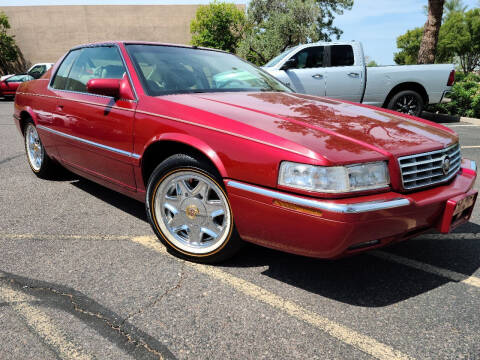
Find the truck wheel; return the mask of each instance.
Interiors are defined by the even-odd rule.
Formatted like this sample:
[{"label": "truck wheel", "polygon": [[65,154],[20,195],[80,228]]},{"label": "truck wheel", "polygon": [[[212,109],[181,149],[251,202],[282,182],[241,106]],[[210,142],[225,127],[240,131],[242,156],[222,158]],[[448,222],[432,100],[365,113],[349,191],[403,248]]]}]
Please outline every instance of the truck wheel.
[{"label": "truck wheel", "polygon": [[147,188],[146,201],[146,210],[149,221],[158,238],[166,245],[168,250],[175,255],[192,261],[204,263],[214,263],[223,261],[234,255],[240,248],[242,244],[234,225],[233,213],[221,178],[210,164],[185,154],[177,154],[168,158],[158,165],[150,177]]},{"label": "truck wheel", "polygon": [[415,116],[419,116],[423,110],[424,106],[424,101],[420,94],[415,91],[411,90],[405,90],[397,93],[391,98],[387,106],[387,108],[403,113]]}]

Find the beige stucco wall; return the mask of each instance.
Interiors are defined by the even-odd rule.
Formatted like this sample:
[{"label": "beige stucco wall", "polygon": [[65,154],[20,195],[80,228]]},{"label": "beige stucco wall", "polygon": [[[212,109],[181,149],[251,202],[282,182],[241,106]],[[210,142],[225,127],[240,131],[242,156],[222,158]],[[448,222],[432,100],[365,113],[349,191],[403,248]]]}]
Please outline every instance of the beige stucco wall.
[{"label": "beige stucco wall", "polygon": [[194,17],[198,5],[103,5],[101,6],[30,6],[0,7],[0,11],[5,12],[9,18],[12,33],[26,60],[32,63],[41,62],[54,62],[73,46],[85,43],[110,40],[134,40],[155,41],[188,44],[190,40],[189,24]]}]

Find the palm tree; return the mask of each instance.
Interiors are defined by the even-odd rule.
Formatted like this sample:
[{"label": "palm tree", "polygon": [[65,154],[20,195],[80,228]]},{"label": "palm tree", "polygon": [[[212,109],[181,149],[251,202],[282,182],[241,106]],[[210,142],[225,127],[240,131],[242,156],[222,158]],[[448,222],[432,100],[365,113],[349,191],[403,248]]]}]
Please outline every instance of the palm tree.
[{"label": "palm tree", "polygon": [[439,32],[442,20],[443,10],[445,0],[428,0],[428,17],[424,27],[424,32],[419,52],[418,59],[418,64],[433,64],[435,61],[436,46],[437,46]]},{"label": "palm tree", "polygon": [[[450,15],[460,12],[465,12],[468,8],[469,7],[464,4],[463,0],[447,0],[444,5],[444,20],[448,19]],[[479,1],[479,6],[480,4],[480,0]]]}]

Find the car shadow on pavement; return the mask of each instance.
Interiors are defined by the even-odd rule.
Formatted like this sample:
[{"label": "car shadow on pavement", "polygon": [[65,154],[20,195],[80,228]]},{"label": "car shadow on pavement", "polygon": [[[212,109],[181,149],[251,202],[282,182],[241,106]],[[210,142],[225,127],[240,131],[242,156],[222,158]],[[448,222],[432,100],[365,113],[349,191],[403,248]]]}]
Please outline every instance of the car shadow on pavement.
[{"label": "car shadow on pavement", "polygon": [[[256,246],[251,244],[237,257],[222,265],[233,268],[244,267],[268,267],[261,274],[303,290],[352,305],[366,307],[381,307],[391,305],[425,293],[451,282],[452,280],[404,265],[374,256],[374,253],[366,253],[342,259],[332,260],[313,259],[284,253]],[[480,267],[480,240],[451,240],[447,239],[429,240],[420,238],[401,243],[382,249],[382,251],[463,274],[467,279]]]},{"label": "car shadow on pavement", "polygon": [[[327,260],[308,258],[276,251],[251,244],[248,245],[234,258],[217,266],[233,269],[268,267],[261,274],[308,292],[353,305],[364,307],[381,307],[391,305],[422,294],[452,282],[452,280],[388,260],[377,257],[370,253],[366,253],[337,260]],[[480,268],[480,239],[451,239],[444,237],[440,239],[413,239],[380,250],[386,252],[462,274],[467,278]],[[144,204],[81,177],[76,177],[72,185],[105,202],[142,220],[147,221]],[[479,224],[467,223],[457,231],[464,233],[476,233],[480,228]]]},{"label": "car shadow on pavement", "polygon": [[76,179],[70,182],[75,187],[91,195],[141,220],[147,222],[147,218],[144,204],[136,200],[102,186],[91,181],[80,177],[74,174],[70,173]]}]

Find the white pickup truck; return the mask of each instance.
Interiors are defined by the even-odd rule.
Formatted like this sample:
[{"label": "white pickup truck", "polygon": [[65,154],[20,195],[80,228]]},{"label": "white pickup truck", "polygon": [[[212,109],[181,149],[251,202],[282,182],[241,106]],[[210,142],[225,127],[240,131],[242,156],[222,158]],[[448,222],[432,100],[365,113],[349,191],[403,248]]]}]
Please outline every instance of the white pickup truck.
[{"label": "white pickup truck", "polygon": [[362,44],[358,42],[320,42],[301,45],[286,50],[266,64],[263,69],[299,93],[330,97],[387,108],[417,116],[421,113],[425,104],[441,102],[444,96],[451,88],[454,82],[455,72],[453,64],[394,66],[366,67]]},{"label": "white pickup truck", "polygon": [[[37,63],[30,67],[26,73],[27,74],[31,76],[35,79],[39,78],[47,71],[53,66],[53,63]],[[2,81],[7,78],[12,76],[15,74],[9,74],[0,77],[0,81]]]}]

